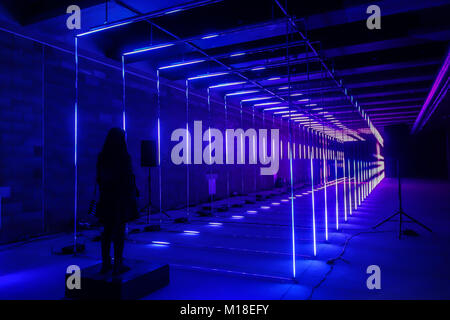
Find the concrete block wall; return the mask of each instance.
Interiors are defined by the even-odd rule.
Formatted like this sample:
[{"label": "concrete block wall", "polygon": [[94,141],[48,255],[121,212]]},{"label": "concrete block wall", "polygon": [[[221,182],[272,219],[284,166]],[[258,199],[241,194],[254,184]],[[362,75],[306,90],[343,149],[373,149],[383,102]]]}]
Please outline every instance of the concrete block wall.
[{"label": "concrete block wall", "polygon": [[[3,200],[2,214],[3,222],[0,232],[0,242],[14,241],[40,234],[71,230],[73,226],[74,198],[74,134],[75,62],[72,54],[40,45],[4,32],[0,32],[0,163],[0,186],[11,186],[12,196]],[[95,182],[95,170],[97,157],[109,128],[122,126],[122,76],[120,70],[80,58],[79,69],[78,142],[78,214],[80,218],[86,218],[89,202],[93,197]],[[142,77],[126,73],[126,117],[127,139],[138,186],[141,192],[140,205],[148,204],[148,168],[140,168],[140,141],[147,139],[157,139],[157,101],[156,82],[148,77]],[[162,206],[164,210],[184,207],[186,203],[186,165],[173,165],[170,158],[171,150],[175,143],[169,140],[173,130],[186,127],[186,108],[185,91],[161,84],[161,170]],[[197,204],[209,201],[207,173],[218,174],[216,199],[226,197],[226,178],[229,173],[230,194],[273,188],[276,177],[289,178],[289,163],[287,157],[287,126],[285,122],[279,131],[283,140],[284,154],[277,176],[260,176],[259,165],[189,165],[190,204]],[[204,131],[208,126],[208,120],[211,119],[211,126],[225,131],[223,97],[214,97],[209,116],[207,102],[206,89],[191,91],[189,110],[190,129],[194,120],[202,120]],[[159,207],[159,184],[157,168],[151,168],[152,205]],[[297,159],[294,163],[295,181],[306,180],[309,161]],[[241,120],[238,108],[228,106],[228,128],[241,128]],[[266,116],[263,124],[261,113],[256,113],[255,128],[280,128],[280,122]],[[243,129],[253,127],[252,114],[243,112]]]}]

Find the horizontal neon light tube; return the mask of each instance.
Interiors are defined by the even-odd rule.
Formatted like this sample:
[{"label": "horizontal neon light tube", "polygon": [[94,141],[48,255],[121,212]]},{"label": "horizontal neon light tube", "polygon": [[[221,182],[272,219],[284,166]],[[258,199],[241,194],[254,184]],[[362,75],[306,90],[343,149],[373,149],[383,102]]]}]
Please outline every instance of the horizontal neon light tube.
[{"label": "horizontal neon light tube", "polygon": [[270,209],[270,206],[261,206],[261,209],[267,210]]},{"label": "horizontal neon light tube", "polygon": [[245,99],[240,102],[248,102],[262,100],[272,99],[274,97],[269,96],[267,97],[258,97],[246,99]]},{"label": "horizontal neon light tube", "polygon": [[253,106],[263,106],[272,105],[281,104],[281,102],[277,101],[279,102],[274,102],[258,103]]},{"label": "horizontal neon light tube", "polygon": [[294,117],[303,116],[303,114],[297,113],[292,113],[292,110],[290,114],[281,115],[283,116],[281,117]]},{"label": "horizontal neon light tube", "polygon": [[258,212],[255,210],[248,210],[247,213],[251,214],[255,214]]},{"label": "horizontal neon light tube", "polygon": [[132,22],[130,21],[127,22],[119,23],[118,24],[110,25],[109,26],[96,28],[91,30],[77,35],[77,37],[81,37],[86,35],[91,34],[102,31],[113,28],[128,24],[129,24]]},{"label": "horizontal neon light tube", "polygon": [[227,94],[225,95],[228,96],[242,95],[246,94],[255,93],[259,91],[257,90],[249,90],[245,91],[240,91]]},{"label": "horizontal neon light tube", "polygon": [[160,70],[172,68],[184,66],[199,63],[206,61],[204,60],[194,60],[190,61],[182,62],[172,64],[170,65],[164,66],[159,68]]},{"label": "horizontal neon light tube", "polygon": [[279,111],[273,113],[275,114],[283,114],[290,113],[293,111],[284,110],[286,111]]},{"label": "horizontal neon light tube", "polygon": [[301,96],[304,94],[302,93],[296,93],[292,94],[289,96],[293,97],[297,96]]},{"label": "horizontal neon light tube", "polygon": [[253,71],[263,70],[267,68],[262,66],[261,67],[257,67],[250,69]]},{"label": "horizontal neon light tube", "polygon": [[212,35],[208,35],[201,38],[202,39],[209,39],[214,38],[220,36],[217,34],[210,34]]},{"label": "horizontal neon light tube", "polygon": [[273,202],[272,205],[273,205],[277,206],[281,204],[278,202]]},{"label": "horizontal neon light tube", "polygon": [[222,226],[222,223],[216,222],[209,222],[209,225],[214,226]]},{"label": "horizontal neon light tube", "polygon": [[229,74],[226,72],[222,72],[218,73],[213,73],[207,74],[196,76],[189,78],[188,79],[188,80],[192,80],[208,78],[213,77],[224,75],[225,75]]},{"label": "horizontal neon light tube", "polygon": [[184,10],[182,9],[174,9],[176,10],[169,11],[164,14],[167,15],[182,11]]},{"label": "horizontal neon light tube", "polygon": [[271,77],[273,78],[269,78],[266,80],[270,81],[282,79],[279,77]]},{"label": "horizontal neon light tube", "polygon": [[286,199],[281,199],[281,202],[288,202],[290,200]]},{"label": "horizontal neon light tube", "polygon": [[234,215],[230,218],[235,219],[243,219],[244,217],[245,216],[238,215]]},{"label": "horizontal neon light tube", "polygon": [[280,87],[277,89],[282,90],[287,90],[290,88],[287,86],[283,87]]},{"label": "horizontal neon light tube", "polygon": [[269,111],[276,110],[285,109],[289,107],[273,107],[271,108],[266,108],[262,110],[265,111]]},{"label": "horizontal neon light tube", "polygon": [[170,242],[160,241],[152,241],[152,244],[163,245],[170,245]]},{"label": "horizontal neon light tube", "polygon": [[199,231],[187,230],[185,230],[184,233],[189,234],[195,234],[196,235],[200,233]]},{"label": "horizontal neon light tube", "polygon": [[240,81],[242,82],[237,82],[225,83],[211,86],[208,88],[217,88],[230,86],[243,84],[247,83],[244,81]]},{"label": "horizontal neon light tube", "polygon": [[233,57],[242,56],[246,54],[245,52],[243,52],[239,53],[231,54],[230,57]]},{"label": "horizontal neon light tube", "polygon": [[166,43],[168,44],[164,44],[147,47],[139,49],[136,49],[132,51],[123,53],[124,56],[129,55],[155,50],[172,46],[175,44],[173,43]]}]

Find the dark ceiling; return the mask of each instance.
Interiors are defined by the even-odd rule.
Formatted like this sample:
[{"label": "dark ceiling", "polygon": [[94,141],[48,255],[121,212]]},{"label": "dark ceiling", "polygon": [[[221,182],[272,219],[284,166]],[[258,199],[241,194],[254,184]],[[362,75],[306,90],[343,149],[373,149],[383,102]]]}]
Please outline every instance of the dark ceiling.
[{"label": "dark ceiling", "polygon": [[[395,124],[413,124],[447,55],[450,37],[450,2],[437,0],[337,1],[259,0],[188,1],[179,0],[153,1],[133,0],[35,1],[2,0],[3,11],[0,18],[21,28],[72,46],[75,33],[85,32],[96,26],[140,15],[185,5],[191,6],[169,14],[156,14],[150,18],[80,38],[80,48],[120,62],[123,53],[137,49],[162,44],[175,44],[169,47],[126,56],[126,64],[140,70],[155,73],[158,68],[183,61],[206,60],[189,66],[161,70],[161,76],[181,84],[189,77],[213,72],[230,72],[226,75],[195,81],[192,86],[200,89],[227,82],[246,82],[232,87],[217,88],[216,93],[222,95],[240,90],[258,90],[257,95],[272,96],[265,101],[279,103],[273,106],[292,105],[302,114],[319,121],[331,130],[350,132],[352,136],[368,137],[370,133],[367,123],[355,107],[356,100],[378,130],[382,132],[383,127]],[[78,4],[82,10],[82,30],[74,32],[65,29],[66,7],[72,4]],[[376,3],[381,9],[381,30],[370,30],[366,27],[367,7]],[[449,119],[448,98],[443,100],[435,118]],[[232,96],[232,102],[239,104],[243,97]],[[335,75],[335,80],[326,71],[324,65]]]}]

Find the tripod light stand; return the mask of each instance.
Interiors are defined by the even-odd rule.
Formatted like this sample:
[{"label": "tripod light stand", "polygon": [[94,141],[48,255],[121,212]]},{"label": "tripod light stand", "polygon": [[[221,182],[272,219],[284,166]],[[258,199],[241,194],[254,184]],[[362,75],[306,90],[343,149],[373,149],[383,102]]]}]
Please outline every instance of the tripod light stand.
[{"label": "tripod light stand", "polygon": [[397,216],[399,217],[399,239],[401,239],[402,229],[402,224],[404,219],[406,218],[430,232],[432,232],[432,230],[414,218],[404,212],[402,206],[401,182],[400,168],[399,161],[400,160],[397,160],[397,165],[398,185],[398,189],[399,207],[398,211],[389,217],[385,219],[373,227],[374,229],[391,220]]}]

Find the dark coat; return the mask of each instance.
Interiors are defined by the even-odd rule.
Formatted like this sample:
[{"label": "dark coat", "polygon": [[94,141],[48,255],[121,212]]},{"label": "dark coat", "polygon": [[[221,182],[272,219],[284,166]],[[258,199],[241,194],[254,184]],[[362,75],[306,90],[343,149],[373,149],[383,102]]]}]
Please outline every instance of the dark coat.
[{"label": "dark coat", "polygon": [[99,186],[99,199],[97,207],[97,217],[102,224],[115,225],[131,221],[137,219],[139,215],[137,207],[137,199],[138,193],[135,182],[135,177],[132,171],[131,160],[129,155],[127,154],[120,158],[108,159],[100,153],[98,157],[97,166],[97,182]]}]

